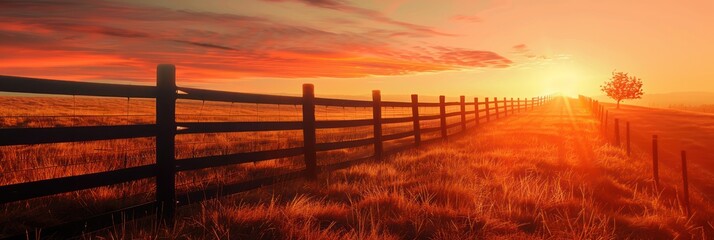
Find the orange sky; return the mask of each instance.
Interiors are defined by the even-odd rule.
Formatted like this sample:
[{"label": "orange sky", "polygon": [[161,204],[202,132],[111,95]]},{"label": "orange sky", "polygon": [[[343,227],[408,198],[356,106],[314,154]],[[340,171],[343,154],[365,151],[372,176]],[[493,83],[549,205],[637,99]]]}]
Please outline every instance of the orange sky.
[{"label": "orange sky", "polygon": [[87,1],[68,2],[0,1],[0,74],[78,80],[133,82],[151,85],[155,65],[159,63],[177,64],[179,85],[248,92],[298,93],[303,82],[315,83],[319,95],[368,95],[372,89],[381,89],[384,95],[402,95],[412,93],[427,95],[509,96],[524,97],[556,92],[598,94],[599,86],[615,70],[629,72],[645,80],[645,93],[688,91],[714,91],[714,43],[714,1],[515,1],[351,0],[269,0],[209,1],[170,0],[150,1]]}]

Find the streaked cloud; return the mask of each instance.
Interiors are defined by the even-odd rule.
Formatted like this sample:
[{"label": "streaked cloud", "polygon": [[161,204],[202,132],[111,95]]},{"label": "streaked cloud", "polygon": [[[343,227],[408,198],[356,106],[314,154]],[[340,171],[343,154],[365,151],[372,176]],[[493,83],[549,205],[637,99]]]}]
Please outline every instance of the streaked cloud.
[{"label": "streaked cloud", "polygon": [[344,2],[331,0],[311,1],[299,1],[310,6],[352,13],[387,25],[401,27],[397,30],[391,27],[344,31],[326,30],[290,22],[281,22],[272,18],[208,12],[198,12],[103,1],[75,1],[67,3],[56,1],[0,1],[0,44],[4,45],[0,53],[0,74],[45,77],[102,80],[152,81],[154,66],[159,63],[174,63],[179,67],[179,78],[195,80],[236,79],[247,77],[278,77],[282,78],[333,77],[347,78],[377,75],[393,75],[484,67],[503,68],[512,64],[511,60],[491,51],[412,43],[404,38],[448,35],[427,27],[394,20],[376,11],[351,6]]}]

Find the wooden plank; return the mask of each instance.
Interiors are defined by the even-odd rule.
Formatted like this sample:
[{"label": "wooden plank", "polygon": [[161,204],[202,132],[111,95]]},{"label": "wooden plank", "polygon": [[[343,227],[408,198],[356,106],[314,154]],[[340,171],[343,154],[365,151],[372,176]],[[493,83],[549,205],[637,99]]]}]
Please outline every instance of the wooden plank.
[{"label": "wooden plank", "polygon": [[412,117],[400,117],[398,118],[382,118],[382,123],[385,124],[402,123],[407,122],[411,122],[415,119]]},{"label": "wooden plank", "polygon": [[34,78],[0,75],[0,92],[12,92],[23,93],[46,94],[69,95],[104,97],[121,97],[144,98],[154,98],[156,94],[156,87],[152,86],[112,84],[68,81]]},{"label": "wooden plank", "polygon": [[374,143],[374,138],[368,138],[364,139],[352,140],[336,142],[322,143],[318,143],[316,146],[317,151],[325,151],[357,147],[366,146]]},{"label": "wooden plank", "polygon": [[436,120],[441,118],[441,116],[439,115],[429,115],[427,116],[420,116],[419,119],[421,121],[432,120]]},{"label": "wooden plank", "polygon": [[128,125],[106,126],[65,127],[47,128],[16,128],[0,129],[0,146],[31,144],[56,143],[86,141],[105,140],[131,138],[148,137],[152,137],[156,135],[156,125],[150,124],[142,125]]},{"label": "wooden plank", "polygon": [[374,120],[370,119],[359,119],[355,120],[330,120],[316,121],[316,129],[335,128],[355,127],[368,126],[372,126]]},{"label": "wooden plank", "polygon": [[386,101],[382,101],[381,104],[384,107],[411,107],[412,105],[412,103],[408,102],[402,102]]},{"label": "wooden plank", "polygon": [[383,136],[383,141],[387,141],[399,139],[413,136],[414,135],[414,131],[407,131],[409,132],[405,132],[393,134]]},{"label": "wooden plank", "polygon": [[231,165],[261,161],[302,155],[304,150],[301,146],[294,148],[248,152],[237,153],[231,154],[180,159],[176,161],[175,165],[178,172],[184,171],[195,170]]},{"label": "wooden plank", "polygon": [[446,125],[447,130],[448,129],[453,127],[460,126],[461,124],[461,122],[456,122]]},{"label": "wooden plank", "polygon": [[433,103],[423,102],[419,102],[419,107],[440,107],[440,103]]},{"label": "wooden plank", "polygon": [[454,112],[450,113],[447,113],[443,116],[445,117],[449,118],[448,117],[460,116],[461,114],[461,112]]},{"label": "wooden plank", "polygon": [[303,126],[303,123],[299,121],[287,121],[283,122],[180,122],[176,124],[180,127],[176,134],[214,133],[225,132],[243,132],[266,131],[302,130]]},{"label": "wooden plank", "polygon": [[0,186],[0,190],[3,194],[0,197],[0,203],[5,203],[23,200],[86,189],[117,184],[147,178],[154,177],[156,173],[156,165],[146,165],[142,166],[134,167],[104,172],[94,173],[75,176],[64,177],[44,180]]},{"label": "wooden plank", "polygon": [[178,87],[178,90],[186,94],[179,94],[177,98],[182,99],[201,100],[210,101],[233,102],[242,103],[271,104],[298,105],[302,104],[302,98],[295,96],[285,96],[262,94],[246,93],[222,91],[201,89],[181,87]]},{"label": "wooden plank", "polygon": [[349,107],[363,107],[367,108],[368,107],[372,107],[372,101],[356,100],[339,99],[321,98],[315,98],[315,105],[324,106],[328,106]]}]

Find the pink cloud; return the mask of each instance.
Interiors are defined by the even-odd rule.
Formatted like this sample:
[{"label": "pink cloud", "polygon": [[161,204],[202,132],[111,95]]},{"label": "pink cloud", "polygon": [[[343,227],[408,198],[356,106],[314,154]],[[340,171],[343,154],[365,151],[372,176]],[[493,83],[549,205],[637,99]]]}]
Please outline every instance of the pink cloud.
[{"label": "pink cloud", "polygon": [[451,18],[451,20],[456,21],[464,22],[475,23],[482,22],[483,20],[483,19],[477,16],[463,15],[456,15]]},{"label": "pink cloud", "polygon": [[[407,28],[403,31],[369,29],[362,32],[334,32],[263,18],[229,14],[182,11],[154,7],[97,1],[74,1],[69,3],[20,1],[0,1],[0,74],[42,77],[102,80],[150,81],[157,63],[174,63],[179,69],[179,77],[186,80],[235,79],[247,77],[274,77],[291,78],[314,77],[360,77],[374,75],[394,75],[482,67],[508,67],[512,62],[494,52],[439,46],[415,46],[401,42],[395,37],[427,34],[430,30],[404,23]],[[312,5],[351,9],[340,2],[324,0],[307,2]],[[379,14],[366,9],[353,11],[364,11],[375,15]]]}]

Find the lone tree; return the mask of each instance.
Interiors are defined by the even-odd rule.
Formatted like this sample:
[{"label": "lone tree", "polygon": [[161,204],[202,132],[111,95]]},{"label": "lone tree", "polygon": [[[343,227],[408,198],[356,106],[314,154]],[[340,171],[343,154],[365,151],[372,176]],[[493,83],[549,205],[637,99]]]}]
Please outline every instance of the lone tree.
[{"label": "lone tree", "polygon": [[601,86],[601,90],[608,96],[617,101],[617,109],[619,109],[621,100],[629,99],[640,99],[643,94],[642,85],[643,85],[642,80],[634,76],[628,76],[628,73],[622,72],[613,72],[610,80],[605,82],[605,84]]}]

